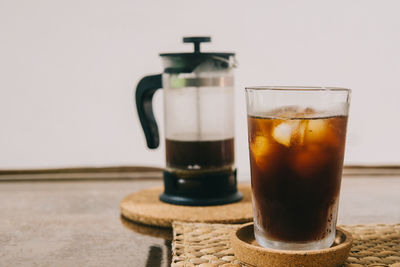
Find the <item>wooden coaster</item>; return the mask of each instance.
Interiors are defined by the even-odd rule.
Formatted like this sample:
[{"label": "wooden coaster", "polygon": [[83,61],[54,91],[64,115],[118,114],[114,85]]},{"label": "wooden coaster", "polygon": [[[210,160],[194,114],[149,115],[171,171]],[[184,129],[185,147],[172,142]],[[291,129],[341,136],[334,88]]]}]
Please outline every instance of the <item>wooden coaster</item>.
[{"label": "wooden coaster", "polygon": [[268,267],[279,266],[296,267],[294,266],[332,267],[339,266],[344,263],[348,256],[352,245],[353,240],[350,233],[340,228],[337,228],[335,242],[330,248],[318,250],[301,251],[287,250],[277,250],[264,248],[258,245],[254,237],[254,224],[249,222],[231,233],[231,244],[236,258],[244,263],[256,266],[263,266]]},{"label": "wooden coaster", "polygon": [[133,221],[149,225],[164,227],[171,227],[173,221],[192,222],[219,223],[243,223],[252,221],[251,186],[247,185],[239,185],[238,189],[243,195],[243,199],[238,202],[224,205],[195,207],[193,206],[183,206],[164,203],[159,200],[159,196],[163,191],[162,187],[146,189],[129,195],[122,200],[120,204],[120,209],[123,216]]}]

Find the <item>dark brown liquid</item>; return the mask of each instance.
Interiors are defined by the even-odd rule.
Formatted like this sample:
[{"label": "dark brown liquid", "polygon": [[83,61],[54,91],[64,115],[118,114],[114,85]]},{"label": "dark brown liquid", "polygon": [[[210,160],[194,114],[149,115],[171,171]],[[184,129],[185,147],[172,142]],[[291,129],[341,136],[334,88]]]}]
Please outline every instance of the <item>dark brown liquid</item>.
[{"label": "dark brown liquid", "polygon": [[168,167],[182,169],[201,169],[218,168],[233,165],[234,161],[234,138],[212,141],[181,141],[166,139],[166,161]]},{"label": "dark brown liquid", "polygon": [[269,239],[281,241],[303,242],[323,239],[329,232],[336,213],[337,203],[339,196],[344,150],[347,117],[339,116],[335,117],[310,119],[279,119],[248,117],[252,188],[253,192],[257,224]]}]

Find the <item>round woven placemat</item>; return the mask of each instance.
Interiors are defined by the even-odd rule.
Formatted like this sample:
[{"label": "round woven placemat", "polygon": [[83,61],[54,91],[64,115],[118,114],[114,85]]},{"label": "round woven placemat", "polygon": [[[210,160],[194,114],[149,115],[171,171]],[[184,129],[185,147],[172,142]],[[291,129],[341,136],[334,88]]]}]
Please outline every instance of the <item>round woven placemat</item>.
[{"label": "round woven placemat", "polygon": [[[233,250],[230,245],[230,231],[237,228],[238,225],[193,223],[174,222],[173,227],[173,232],[174,238],[172,246],[173,254],[172,267],[188,266],[213,267],[217,266],[230,267],[246,266],[235,258]],[[378,224],[374,225],[341,225],[342,228],[350,232],[353,237],[353,245],[348,258],[343,266],[350,267],[364,267],[368,266],[381,267],[400,267],[400,224]]]},{"label": "round woven placemat", "polygon": [[239,185],[238,189],[243,195],[243,199],[235,203],[223,205],[194,207],[196,206],[183,206],[164,203],[159,200],[159,195],[164,191],[162,187],[146,189],[132,194],[124,198],[120,204],[121,213],[124,217],[133,221],[149,225],[164,227],[171,227],[173,221],[192,222],[219,223],[243,223],[252,221],[251,186],[247,185]]}]

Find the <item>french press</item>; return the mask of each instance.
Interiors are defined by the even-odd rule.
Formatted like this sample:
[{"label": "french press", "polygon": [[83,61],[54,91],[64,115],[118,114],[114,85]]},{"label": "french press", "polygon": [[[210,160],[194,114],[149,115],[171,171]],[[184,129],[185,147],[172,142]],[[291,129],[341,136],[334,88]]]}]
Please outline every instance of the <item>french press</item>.
[{"label": "french press", "polygon": [[144,77],[139,82],[136,89],[136,105],[141,124],[145,134],[147,146],[152,149],[159,147],[159,134],[152,108],[152,97],[156,90],[163,88],[165,132],[166,167],[163,174],[164,182],[164,191],[160,196],[161,201],[173,204],[197,206],[225,204],[239,201],[243,195],[237,191],[236,169],[234,163],[234,87],[233,70],[235,63],[235,53],[207,53],[200,51],[200,43],[212,41],[210,37],[184,37],[183,43],[194,43],[194,53],[160,53],[164,68],[163,73]]}]

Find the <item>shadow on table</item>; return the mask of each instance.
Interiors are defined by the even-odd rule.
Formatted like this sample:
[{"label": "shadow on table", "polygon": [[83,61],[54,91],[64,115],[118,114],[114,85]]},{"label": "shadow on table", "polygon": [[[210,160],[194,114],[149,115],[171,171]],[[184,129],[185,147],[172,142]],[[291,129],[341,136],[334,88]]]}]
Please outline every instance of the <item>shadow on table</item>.
[{"label": "shadow on table", "polygon": [[173,236],[171,228],[164,228],[153,226],[146,225],[134,222],[128,219],[127,219],[121,215],[120,218],[123,225],[127,228],[137,233],[138,233],[152,237],[165,239],[166,240],[172,241]]},{"label": "shadow on table", "polygon": [[[134,222],[126,218],[121,215],[120,218],[122,224],[127,228],[137,233],[148,236],[163,239],[166,250],[167,260],[169,264],[172,262],[172,250],[171,246],[173,237],[172,229],[168,228],[163,228],[150,226]],[[147,256],[146,267],[162,267],[163,251],[163,247],[157,245],[153,245],[149,247],[148,255]]]}]

